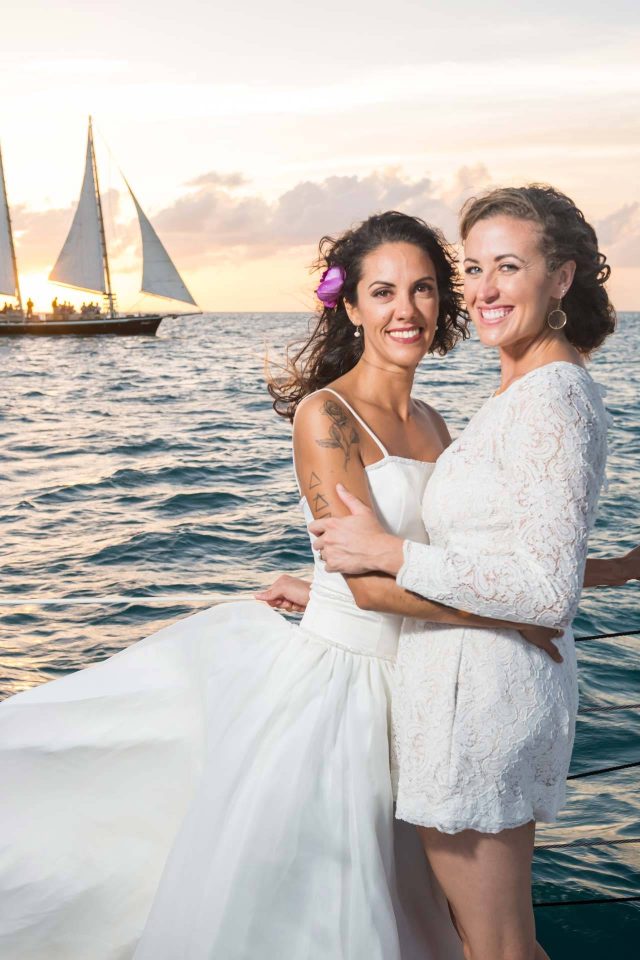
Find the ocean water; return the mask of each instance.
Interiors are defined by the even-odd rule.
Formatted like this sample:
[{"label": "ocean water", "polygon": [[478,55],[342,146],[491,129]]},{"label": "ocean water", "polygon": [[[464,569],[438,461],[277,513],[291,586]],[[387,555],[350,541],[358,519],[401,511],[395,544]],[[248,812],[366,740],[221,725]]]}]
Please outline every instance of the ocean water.
[{"label": "ocean water", "polygon": [[[290,463],[290,428],[273,413],[263,380],[266,349],[275,361],[287,343],[306,332],[306,315],[257,314],[211,315],[164,321],[156,338],[21,338],[0,340],[3,386],[0,403],[0,698],[100,660],[173,620],[218,600],[250,595],[281,571],[308,572],[309,549]],[[640,767],[571,782],[567,807],[559,823],[539,829],[538,844],[577,843],[537,852],[534,869],[534,897],[539,902],[640,895],[640,843],[577,845],[593,838],[612,840],[640,838]],[[591,372],[608,389],[607,404],[611,414],[609,477],[591,547],[592,556],[618,553],[640,542],[640,314],[622,314],[618,332],[594,358]],[[579,772],[640,760],[640,636],[579,644],[581,708],[572,770]],[[618,960],[635,956],[640,928],[640,903],[608,903],[600,905],[541,907],[536,912],[540,938],[553,958],[601,958],[603,945]],[[462,344],[447,358],[427,358],[418,372],[416,392],[442,411],[455,434],[497,385],[496,359],[474,340]],[[577,636],[640,629],[638,584],[622,588],[586,591],[575,626]]]}]

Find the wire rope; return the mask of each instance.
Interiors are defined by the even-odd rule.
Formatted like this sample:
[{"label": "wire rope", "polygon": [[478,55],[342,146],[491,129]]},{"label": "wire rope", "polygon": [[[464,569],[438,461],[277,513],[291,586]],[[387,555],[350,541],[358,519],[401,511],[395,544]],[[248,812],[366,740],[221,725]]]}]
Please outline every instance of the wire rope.
[{"label": "wire rope", "polygon": [[632,636],[640,635],[640,629],[634,630],[612,633],[606,633],[575,638],[575,643],[601,639],[607,639],[619,637]]},{"label": "wire rope", "polygon": [[540,844],[535,846],[535,851],[557,849],[566,849],[584,847],[611,846],[615,846],[640,843],[640,837],[632,837],[628,838],[580,838],[575,840],[555,843]]},{"label": "wire rope", "polygon": [[640,902],[640,895],[629,896],[610,898],[590,898],[562,901],[534,901],[533,908],[577,906],[628,902]]},{"label": "wire rope", "polygon": [[588,777],[596,776],[616,771],[640,766],[640,760],[627,763],[589,771],[572,774],[567,777],[568,780],[582,779]]}]

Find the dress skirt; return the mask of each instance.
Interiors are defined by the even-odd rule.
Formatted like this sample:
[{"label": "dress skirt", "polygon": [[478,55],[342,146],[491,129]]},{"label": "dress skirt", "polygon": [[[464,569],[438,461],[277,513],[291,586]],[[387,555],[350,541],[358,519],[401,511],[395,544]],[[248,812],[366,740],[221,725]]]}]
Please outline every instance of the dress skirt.
[{"label": "dress skirt", "polygon": [[262,604],[250,601],[217,606],[168,626],[104,662],[9,698],[0,708],[0,956],[12,960],[295,960],[455,960],[462,955],[443,895],[433,880],[412,827],[394,821],[388,734],[392,662],[355,652],[305,632]]},{"label": "dress skirt", "polygon": [[526,642],[517,631],[446,627],[407,619],[401,633],[394,681],[393,728],[401,767],[397,795],[397,816],[405,821],[452,834],[468,829],[492,834],[534,821],[554,821],[565,800],[566,782],[573,744],[578,701],[577,672],[574,638],[570,630],[555,641],[565,661],[557,664],[542,650]]}]

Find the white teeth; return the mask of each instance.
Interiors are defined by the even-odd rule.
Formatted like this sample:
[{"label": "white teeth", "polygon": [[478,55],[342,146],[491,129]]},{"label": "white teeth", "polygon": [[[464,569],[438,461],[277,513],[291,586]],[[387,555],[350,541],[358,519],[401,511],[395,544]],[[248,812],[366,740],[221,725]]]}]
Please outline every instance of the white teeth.
[{"label": "white teeth", "polygon": [[481,310],[481,313],[484,319],[491,320],[495,320],[500,319],[508,315],[511,309],[497,308],[492,310]]},{"label": "white teeth", "polygon": [[390,331],[388,334],[394,338],[405,339],[410,339],[414,338],[419,331],[419,328],[412,328],[408,330],[398,330]]}]

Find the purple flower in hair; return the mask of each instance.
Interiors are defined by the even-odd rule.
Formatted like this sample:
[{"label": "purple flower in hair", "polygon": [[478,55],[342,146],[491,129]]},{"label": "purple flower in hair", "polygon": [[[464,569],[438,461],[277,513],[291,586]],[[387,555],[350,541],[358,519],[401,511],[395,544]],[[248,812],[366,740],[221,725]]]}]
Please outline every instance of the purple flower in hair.
[{"label": "purple flower in hair", "polygon": [[329,268],[322,274],[321,281],[315,292],[319,300],[328,308],[333,308],[337,305],[346,277],[346,272],[342,266],[338,265]]}]

